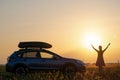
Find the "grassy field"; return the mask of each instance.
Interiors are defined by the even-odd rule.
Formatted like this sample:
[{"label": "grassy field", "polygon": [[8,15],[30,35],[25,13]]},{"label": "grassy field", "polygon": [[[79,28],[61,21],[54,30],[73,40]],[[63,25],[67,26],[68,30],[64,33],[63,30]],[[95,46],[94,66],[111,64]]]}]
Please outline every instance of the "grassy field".
[{"label": "grassy field", "polygon": [[24,75],[22,76],[9,73],[5,72],[5,66],[0,66],[0,80],[120,80],[120,66],[115,64],[110,64],[105,67],[104,66],[104,70],[102,74],[99,74],[98,72],[98,68],[96,66],[92,65],[88,64],[90,65],[87,65],[87,70],[84,74],[78,73],[74,74],[76,75],[70,74],[64,74],[63,76],[63,74],[59,72],[49,73],[51,72],[46,73],[44,72],[34,73],[30,73],[26,75]]}]

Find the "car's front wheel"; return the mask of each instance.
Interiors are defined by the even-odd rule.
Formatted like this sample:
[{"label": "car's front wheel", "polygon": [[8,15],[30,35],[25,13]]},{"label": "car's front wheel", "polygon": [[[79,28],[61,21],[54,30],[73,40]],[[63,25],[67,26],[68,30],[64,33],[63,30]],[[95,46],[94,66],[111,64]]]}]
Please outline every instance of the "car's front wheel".
[{"label": "car's front wheel", "polygon": [[71,64],[68,64],[64,65],[64,66],[62,70],[64,73],[75,73],[77,71],[75,65]]},{"label": "car's front wheel", "polygon": [[64,71],[68,73],[75,72],[76,72],[76,70],[74,66],[66,66],[64,70]]}]

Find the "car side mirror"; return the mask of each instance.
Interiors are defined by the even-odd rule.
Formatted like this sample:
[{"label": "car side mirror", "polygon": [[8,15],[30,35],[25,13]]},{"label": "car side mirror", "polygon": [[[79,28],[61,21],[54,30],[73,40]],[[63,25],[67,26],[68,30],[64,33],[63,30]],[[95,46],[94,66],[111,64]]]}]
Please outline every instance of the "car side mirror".
[{"label": "car side mirror", "polygon": [[54,60],[58,60],[60,58],[58,56],[54,55],[53,58]]}]

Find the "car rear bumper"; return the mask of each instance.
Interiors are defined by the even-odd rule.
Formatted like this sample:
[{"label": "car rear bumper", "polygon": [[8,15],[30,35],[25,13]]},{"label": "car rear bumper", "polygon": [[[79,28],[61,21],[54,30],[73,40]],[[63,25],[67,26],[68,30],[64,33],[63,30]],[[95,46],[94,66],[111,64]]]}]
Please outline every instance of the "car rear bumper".
[{"label": "car rear bumper", "polygon": [[13,67],[7,64],[6,65],[6,72],[13,72]]}]

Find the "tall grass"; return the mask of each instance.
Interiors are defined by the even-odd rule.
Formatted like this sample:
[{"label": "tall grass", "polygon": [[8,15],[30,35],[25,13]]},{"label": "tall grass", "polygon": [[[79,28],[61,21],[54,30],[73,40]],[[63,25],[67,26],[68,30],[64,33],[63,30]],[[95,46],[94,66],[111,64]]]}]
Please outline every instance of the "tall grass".
[{"label": "tall grass", "polygon": [[87,70],[83,75],[82,73],[70,74],[63,74],[60,72],[52,72],[54,73],[48,72],[49,73],[44,72],[30,73],[26,75],[17,75],[10,73],[5,72],[5,68],[3,67],[4,66],[0,67],[0,80],[120,80],[120,67],[118,66],[111,66],[105,67],[103,73],[99,74],[101,73],[98,73],[97,67],[91,66],[92,67],[88,66],[87,68]]}]

